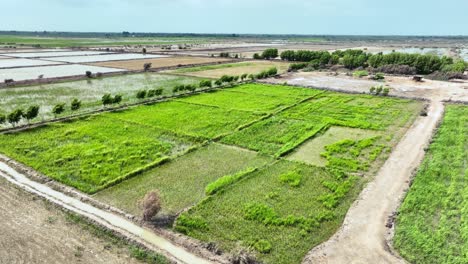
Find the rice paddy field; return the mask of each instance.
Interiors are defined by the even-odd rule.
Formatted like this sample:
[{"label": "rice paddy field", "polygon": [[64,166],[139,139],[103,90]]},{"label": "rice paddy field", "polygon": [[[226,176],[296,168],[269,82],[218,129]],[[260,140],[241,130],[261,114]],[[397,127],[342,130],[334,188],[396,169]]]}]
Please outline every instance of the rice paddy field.
[{"label": "rice paddy field", "polygon": [[[14,58],[10,59],[0,60],[0,69],[3,68],[25,67],[35,66],[54,65],[61,64],[60,62],[56,62],[40,60],[36,60],[19,58]],[[3,70],[0,70],[0,74],[2,74]]]},{"label": "rice paddy field", "polygon": [[104,61],[110,61],[127,60],[142,59],[161,58],[165,58],[168,56],[162,55],[140,54],[127,53],[129,54],[106,54],[100,55],[78,56],[71,56],[55,57],[47,59],[59,62],[76,63],[84,63]]},{"label": "rice paddy field", "polygon": [[[45,62],[43,65],[53,65],[53,66],[28,67],[20,68],[0,69],[0,80],[8,79],[12,79],[15,81],[33,80],[38,78],[39,75],[43,75],[43,78],[52,78],[73,76],[77,76],[79,75],[84,76],[86,71],[90,71],[94,73],[105,73],[120,72],[124,70],[118,69],[110,68],[76,64],[68,65],[55,65],[56,64],[60,64],[59,62],[39,61],[39,63]],[[4,61],[17,60],[15,59],[9,59],[7,60],[1,60],[0,63],[3,63]],[[9,63],[4,63],[4,65],[18,65],[17,63],[7,64]],[[34,60],[33,64],[36,63],[37,60]]]},{"label": "rice paddy field", "polygon": [[141,74],[135,74],[85,80],[20,87],[8,89],[0,89],[0,114],[6,114],[18,108],[25,109],[29,107],[32,103],[39,105],[41,109],[37,120],[46,120],[54,117],[51,110],[56,104],[63,103],[67,104],[66,111],[62,115],[67,115],[72,113],[69,106],[71,102],[75,97],[82,101],[82,106],[78,113],[102,108],[101,98],[104,94],[109,93],[113,95],[120,94],[123,96],[123,103],[128,103],[137,102],[136,92],[140,90],[163,89],[163,95],[168,95],[172,94],[172,88],[178,85],[199,84],[200,78],[159,74],[145,73]]},{"label": "rice paddy field", "polygon": [[18,52],[0,53],[0,55],[13,57],[20,58],[43,58],[54,57],[71,56],[75,56],[94,55],[107,54],[107,52],[95,51],[73,51],[61,50],[47,51],[47,50],[43,52]]},{"label": "rice paddy field", "polygon": [[[159,190],[163,204],[163,214],[176,219],[172,229],[202,241],[213,243],[226,253],[234,253],[244,248],[263,263],[299,263],[311,248],[327,239],[340,227],[347,210],[364,186],[384,162],[390,151],[422,109],[422,103],[417,101],[362,95],[351,95],[298,87],[251,83],[149,105],[145,105],[14,133],[0,135],[0,152],[5,154],[59,181],[91,194],[96,198],[134,214],[141,214],[137,204],[149,190]],[[309,161],[307,152],[319,149],[313,156],[321,162]]]},{"label": "rice paddy field", "polygon": [[116,68],[128,70],[142,70],[145,63],[151,63],[153,69],[178,66],[184,66],[189,65],[210,63],[225,62],[230,61],[230,59],[224,58],[199,57],[179,56],[175,56],[173,57],[160,58],[152,59],[132,60],[122,61],[115,61],[101,62],[90,64],[95,66]]},{"label": "rice paddy field", "polygon": [[396,233],[394,241],[395,247],[404,258],[413,263],[468,263],[468,165],[468,107],[460,105],[447,105],[444,120],[427,152],[426,156],[402,205],[396,223]]},{"label": "rice paddy field", "polygon": [[277,68],[279,73],[283,73],[286,72],[289,66],[289,63],[274,61],[254,61],[250,62],[243,62],[226,64],[195,67],[175,70],[168,72],[175,74],[179,74],[183,75],[217,79],[224,75],[228,75],[235,76],[233,75],[252,74],[257,74],[261,72],[269,69],[273,67]]}]

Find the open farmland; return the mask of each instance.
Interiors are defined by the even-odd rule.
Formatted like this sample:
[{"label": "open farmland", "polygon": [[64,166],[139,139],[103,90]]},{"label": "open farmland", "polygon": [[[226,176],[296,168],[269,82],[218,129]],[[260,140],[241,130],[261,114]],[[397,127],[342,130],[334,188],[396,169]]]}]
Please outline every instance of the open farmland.
[{"label": "open farmland", "polygon": [[43,52],[42,51],[36,52],[18,52],[0,53],[0,55],[4,56],[20,58],[44,58],[53,57],[74,56],[95,55],[104,54],[108,54],[108,52],[94,51],[70,51],[58,49],[58,50],[51,51],[47,51],[47,50]]},{"label": "open farmland", "polygon": [[178,85],[197,84],[201,80],[194,77],[189,77],[147,73],[135,74],[118,76],[95,79],[29,86],[6,89],[0,89],[0,114],[6,114],[18,108],[25,109],[34,103],[41,107],[39,115],[39,119],[48,119],[53,118],[52,109],[56,104],[63,103],[67,103],[67,108],[64,115],[72,114],[69,105],[74,98],[79,98],[82,102],[81,108],[78,112],[85,112],[102,108],[102,104],[101,99],[104,94],[109,93],[113,95],[120,94],[123,96],[123,103],[130,103],[137,102],[136,94],[138,90],[163,89],[163,95],[168,95],[172,94],[172,88]]},{"label": "open farmland", "polygon": [[230,75],[232,76],[246,74],[257,74],[261,72],[269,69],[273,67],[276,67],[280,73],[286,72],[289,66],[289,63],[274,61],[252,61],[250,62],[243,62],[228,64],[214,65],[204,66],[189,68],[180,69],[168,72],[175,74],[179,74],[207,78],[212,78],[217,79],[224,75]]},{"label": "open farmland", "polygon": [[[38,79],[38,75],[43,75],[43,78],[52,78],[72,76],[84,76],[86,71],[105,73],[120,72],[124,70],[109,68],[102,67],[83,65],[75,64],[73,65],[65,65],[32,67],[28,67],[11,69],[0,69],[0,79],[12,79],[16,81],[31,80]],[[45,65],[56,64],[60,63],[45,61],[39,61],[45,63]],[[1,60],[0,63],[4,61],[17,60],[15,59],[8,60]]]},{"label": "open farmland", "polygon": [[[19,58],[14,58],[10,59],[0,60],[0,69],[2,68],[9,68],[26,67],[35,66],[54,65],[61,64],[60,62],[56,62],[40,60],[36,60]],[[0,74],[5,71],[1,70],[0,70]],[[17,69],[13,70],[16,71],[16,70]]]},{"label": "open farmland", "polygon": [[189,65],[211,63],[231,61],[231,59],[224,58],[198,57],[178,56],[174,56],[176,57],[171,57],[151,59],[136,60],[118,61],[101,62],[90,64],[96,66],[107,67],[123,69],[130,70],[142,70],[145,63],[151,63],[153,69],[178,66],[184,66]]},{"label": "open farmland", "polygon": [[168,56],[160,55],[140,54],[132,53],[127,54],[108,54],[98,55],[80,56],[56,57],[48,58],[48,60],[61,62],[74,63],[86,63],[93,62],[108,61],[129,60],[151,58],[164,58]]},{"label": "open farmland", "polygon": [[[129,109],[0,136],[0,151],[13,158],[28,165],[49,176],[89,193],[96,193],[95,197],[132,213],[138,214],[137,202],[150,190],[159,189],[163,202],[163,213],[173,215],[188,209],[177,218],[174,229],[206,242],[213,242],[226,252],[235,252],[240,248],[250,248],[257,258],[268,263],[298,263],[312,247],[329,238],[339,228],[347,210],[364,185],[383,162],[391,149],[421,109],[421,102],[364,95],[350,95],[297,87],[257,84],[247,84],[197,95],[180,98],[157,104],[134,107]],[[320,155],[327,161],[320,167],[283,159],[297,148],[313,148],[313,140],[337,126],[349,131],[350,137],[340,136],[323,144],[324,151]],[[362,136],[355,136],[355,129],[362,129]]]},{"label": "open farmland", "polygon": [[468,209],[468,185],[467,181],[468,173],[468,107],[459,105],[447,105],[444,120],[427,152],[426,156],[402,205],[396,223],[396,232],[394,244],[399,253],[409,261],[413,263],[468,263],[468,257]]}]

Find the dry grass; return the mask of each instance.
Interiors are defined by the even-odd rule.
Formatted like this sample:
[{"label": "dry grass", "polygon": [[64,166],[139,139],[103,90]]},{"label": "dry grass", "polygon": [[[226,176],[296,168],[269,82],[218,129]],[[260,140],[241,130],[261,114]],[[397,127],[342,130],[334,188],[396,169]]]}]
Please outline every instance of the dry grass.
[{"label": "dry grass", "polygon": [[90,64],[96,66],[109,67],[130,70],[142,70],[145,63],[152,63],[152,68],[158,68],[171,67],[181,65],[183,66],[188,65],[203,64],[208,63],[223,62],[230,61],[230,59],[222,58],[200,57],[195,57],[185,56],[183,57],[177,57],[157,58],[153,59],[133,60],[115,61],[111,61],[94,63]]},{"label": "dry grass", "polygon": [[217,79],[224,75],[241,75],[246,73],[249,74],[257,74],[263,71],[271,68],[276,67],[280,73],[286,72],[289,66],[289,63],[278,61],[250,61],[248,62],[243,62],[231,64],[225,64],[221,65],[204,67],[200,67],[200,70],[194,71],[196,70],[190,71],[190,69],[183,69],[180,71],[176,70],[173,73],[199,77],[206,78],[213,78]]}]

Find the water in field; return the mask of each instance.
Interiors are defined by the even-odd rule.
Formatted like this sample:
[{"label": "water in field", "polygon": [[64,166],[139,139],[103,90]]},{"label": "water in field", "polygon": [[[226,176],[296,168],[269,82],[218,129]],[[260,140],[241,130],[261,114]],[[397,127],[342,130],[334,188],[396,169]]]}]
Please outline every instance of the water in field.
[{"label": "water in field", "polygon": [[[109,77],[98,79],[84,80],[59,83],[0,89],[0,115],[9,113],[18,108],[25,109],[31,105],[36,104],[40,106],[40,115],[38,119],[48,119],[53,117],[51,110],[56,104],[63,103],[67,104],[65,114],[70,114],[70,102],[75,98],[82,100],[82,107],[81,111],[87,111],[102,107],[101,99],[104,94],[109,93],[113,95],[120,94],[123,96],[123,103],[137,102],[136,91],[143,90],[163,88],[163,95],[171,94],[174,86],[182,84],[195,84],[199,83],[200,79],[193,77],[188,77],[160,74],[144,73]],[[49,67],[56,71],[62,69],[67,71],[61,73],[70,74],[69,67],[78,67],[76,74],[82,74],[93,66],[75,65]],[[21,69],[15,69],[16,71],[34,69],[36,68],[23,68]],[[0,69],[0,78],[2,78],[1,71]]]},{"label": "water in field", "polygon": [[108,52],[92,51],[74,51],[60,50],[56,50],[58,51],[40,52],[18,52],[10,53],[12,52],[5,53],[1,53],[0,55],[10,56],[24,58],[40,58],[53,57],[74,56],[82,56],[87,55],[85,56],[94,55],[105,54]]},{"label": "water in field", "polygon": [[164,58],[169,56],[160,55],[140,54],[107,54],[103,55],[80,56],[59,57],[56,57],[50,58],[50,60],[63,62],[76,63],[98,62],[105,61],[127,60],[138,59]]},{"label": "water in field", "polygon": [[[55,62],[39,60],[35,60],[22,58],[14,58],[10,59],[6,59],[0,60],[0,68],[24,67],[30,66],[34,66],[51,65],[62,64],[59,62]],[[0,78],[3,77],[1,74],[4,70],[0,70]]]},{"label": "water in field", "polygon": [[[57,66],[52,66],[30,67],[20,68],[0,69],[0,80],[8,79],[12,79],[16,81],[31,80],[37,79],[39,75],[43,75],[43,78],[51,78],[71,76],[81,75],[84,76],[86,71],[90,71],[94,73],[101,72],[101,73],[120,72],[124,70],[118,69],[86,65],[59,65]],[[24,60],[24,63],[22,65],[28,64],[42,65],[59,64],[61,63],[56,62],[22,59],[5,59],[0,61],[0,65],[17,65],[19,64],[18,60]],[[26,62],[31,61],[33,62]]]}]

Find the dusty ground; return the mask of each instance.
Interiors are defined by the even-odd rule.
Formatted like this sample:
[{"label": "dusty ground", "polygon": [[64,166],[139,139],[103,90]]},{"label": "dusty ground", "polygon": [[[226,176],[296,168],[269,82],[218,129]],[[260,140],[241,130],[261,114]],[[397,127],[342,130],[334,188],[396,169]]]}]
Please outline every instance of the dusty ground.
[{"label": "dusty ground", "polygon": [[14,187],[2,178],[0,180],[0,263],[73,263],[141,263],[129,256],[127,248],[121,248],[93,235],[79,226],[68,222],[64,213],[51,205],[21,190]]},{"label": "dusty ground", "polygon": [[335,76],[327,72],[300,72],[283,75],[279,78],[266,80],[266,82],[282,84],[286,82],[291,85],[295,85],[333,89],[364,93],[369,93],[370,87],[378,85],[388,85],[391,89],[390,94],[399,96],[412,97],[441,100],[445,100],[468,101],[468,81],[449,82],[426,80],[422,82],[413,82],[410,77],[404,77],[386,76],[385,81],[383,82],[372,81],[365,77],[361,78],[350,77],[343,74]]},{"label": "dusty ground", "polygon": [[177,57],[163,58],[151,59],[137,60],[117,61],[113,61],[93,63],[90,65],[105,67],[117,68],[121,69],[132,70],[142,70],[145,63],[152,63],[152,68],[155,69],[160,68],[171,67],[181,65],[190,65],[210,63],[231,61],[231,59],[223,58],[199,57],[179,56],[181,57]]}]

